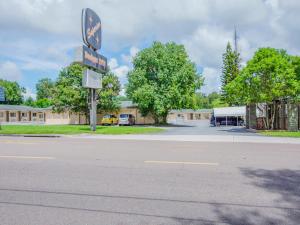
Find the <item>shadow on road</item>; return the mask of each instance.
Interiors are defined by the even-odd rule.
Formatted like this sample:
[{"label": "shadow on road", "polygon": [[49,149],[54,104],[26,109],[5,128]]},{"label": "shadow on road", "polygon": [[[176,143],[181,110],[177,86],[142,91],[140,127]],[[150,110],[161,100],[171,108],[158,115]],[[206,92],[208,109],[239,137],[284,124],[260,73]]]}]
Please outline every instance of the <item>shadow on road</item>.
[{"label": "shadow on road", "polygon": [[[176,220],[176,222],[185,225],[214,225],[219,224],[242,225],[300,225],[300,170],[268,170],[260,169],[256,170],[248,168],[242,168],[241,173],[252,180],[251,185],[261,188],[269,192],[278,194],[277,205],[289,205],[291,209],[287,209],[284,207],[276,207],[278,214],[268,213],[268,209],[264,212],[257,208],[244,208],[246,207],[233,208],[228,205],[214,205],[214,212],[218,222],[212,223],[204,223],[200,221]],[[282,216],[279,218],[274,218],[274,215]]]},{"label": "shadow on road", "polygon": [[268,192],[277,194],[278,198],[275,205],[246,204],[242,204],[231,202],[215,202],[186,200],[162,198],[154,198],[139,196],[125,196],[97,194],[78,193],[66,192],[57,192],[38,190],[6,189],[2,188],[0,191],[17,192],[25,192],[56,195],[68,195],[84,197],[117,198],[117,199],[152,201],[160,201],[181,204],[191,204],[208,205],[211,209],[214,216],[214,219],[207,219],[205,215],[201,215],[197,218],[182,218],[171,214],[167,215],[152,213],[125,211],[104,210],[97,208],[73,207],[69,205],[55,205],[31,203],[27,202],[1,201],[0,204],[9,205],[31,206],[47,208],[52,208],[93,212],[113,214],[119,214],[135,216],[153,217],[174,220],[174,224],[191,225],[215,225],[219,224],[242,225],[299,225],[300,217],[300,170],[269,170],[261,169],[241,168],[240,170],[243,175],[249,179],[251,185],[263,189]]}]

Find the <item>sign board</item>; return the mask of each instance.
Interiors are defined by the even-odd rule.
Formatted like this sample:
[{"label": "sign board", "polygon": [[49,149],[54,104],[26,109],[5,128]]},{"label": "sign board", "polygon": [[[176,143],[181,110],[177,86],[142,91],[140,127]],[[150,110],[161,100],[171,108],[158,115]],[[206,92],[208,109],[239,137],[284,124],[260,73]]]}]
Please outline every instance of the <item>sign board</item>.
[{"label": "sign board", "polygon": [[4,102],[5,100],[5,91],[3,87],[0,87],[0,102]]},{"label": "sign board", "polygon": [[93,48],[95,50],[99,50],[101,47],[102,36],[101,21],[98,15],[92,10],[88,8],[82,10],[82,34],[84,43],[88,46]]},{"label": "sign board", "polygon": [[83,61],[82,61],[84,65],[90,66],[96,69],[101,71],[102,72],[106,72],[107,68],[107,58],[101,55],[85,46],[83,46],[82,53]]},{"label": "sign board", "polygon": [[106,72],[108,67],[107,66],[107,58],[94,51],[83,45],[82,47],[78,47],[75,52],[75,62],[77,62],[81,63],[85,65],[93,68],[100,71],[101,72]]},{"label": "sign board", "polygon": [[102,87],[102,76],[101,74],[91,70],[87,69],[83,72],[82,86],[86,88],[99,89],[103,88]]}]

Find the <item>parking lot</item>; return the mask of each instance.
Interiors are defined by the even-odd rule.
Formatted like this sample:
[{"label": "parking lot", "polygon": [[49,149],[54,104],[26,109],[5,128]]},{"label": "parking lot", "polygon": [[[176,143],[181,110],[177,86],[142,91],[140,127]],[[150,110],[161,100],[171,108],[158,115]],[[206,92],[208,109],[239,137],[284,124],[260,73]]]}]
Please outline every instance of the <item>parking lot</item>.
[{"label": "parking lot", "polygon": [[236,126],[222,126],[214,127],[210,126],[210,121],[208,120],[199,120],[197,121],[187,121],[189,122],[184,121],[171,124],[164,133],[166,135],[235,135],[254,136],[258,135],[257,133],[249,131],[244,127]]}]

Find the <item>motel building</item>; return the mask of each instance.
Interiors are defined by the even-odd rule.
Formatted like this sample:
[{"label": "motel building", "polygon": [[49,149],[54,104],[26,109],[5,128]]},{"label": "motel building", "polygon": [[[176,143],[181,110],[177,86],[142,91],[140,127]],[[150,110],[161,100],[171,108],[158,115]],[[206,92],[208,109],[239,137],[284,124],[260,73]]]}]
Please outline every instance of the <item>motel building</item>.
[{"label": "motel building", "polygon": [[[0,124],[45,124],[49,125],[53,124],[62,125],[72,124],[74,125],[87,124],[88,122],[85,114],[71,112],[67,111],[60,113],[54,112],[51,107],[47,108],[35,108],[27,106],[17,105],[0,105]],[[245,116],[245,107],[225,107],[227,108],[204,109],[192,110],[194,109],[171,110],[167,118],[168,123],[178,124],[201,121],[205,122],[214,119],[218,123],[220,119],[226,121],[227,117],[227,125],[233,125],[229,123],[234,117],[234,121],[244,120]],[[154,124],[154,121],[151,115],[143,116],[138,109],[137,105],[130,101],[122,101],[121,104],[120,110],[116,112],[107,112],[97,113],[97,123],[99,126],[104,115],[109,114],[114,115],[119,118],[120,114],[130,114],[134,116],[136,124],[144,125],[145,124]],[[224,125],[221,122],[220,125]]]},{"label": "motel building", "polygon": [[43,123],[45,122],[45,111],[44,109],[34,108],[26,106],[16,105],[0,105],[0,122],[3,123],[13,123],[24,122],[24,123],[32,121],[32,122]]}]

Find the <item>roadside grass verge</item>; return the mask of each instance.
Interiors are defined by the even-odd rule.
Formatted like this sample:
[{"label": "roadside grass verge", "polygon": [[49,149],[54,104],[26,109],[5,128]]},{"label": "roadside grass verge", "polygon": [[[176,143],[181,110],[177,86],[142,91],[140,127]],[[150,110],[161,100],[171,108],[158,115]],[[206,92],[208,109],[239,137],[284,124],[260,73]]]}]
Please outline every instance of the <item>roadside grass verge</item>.
[{"label": "roadside grass verge", "polygon": [[154,133],[161,132],[165,129],[154,127],[150,127],[128,126],[121,126],[123,127],[115,126],[97,126],[96,132],[90,131],[90,127],[87,125],[2,125],[1,127],[0,134],[63,134],[67,135],[78,134],[139,134]]},{"label": "roadside grass verge", "polygon": [[300,132],[284,131],[263,131],[259,132],[259,133],[266,136],[281,137],[289,137],[300,138]]}]

